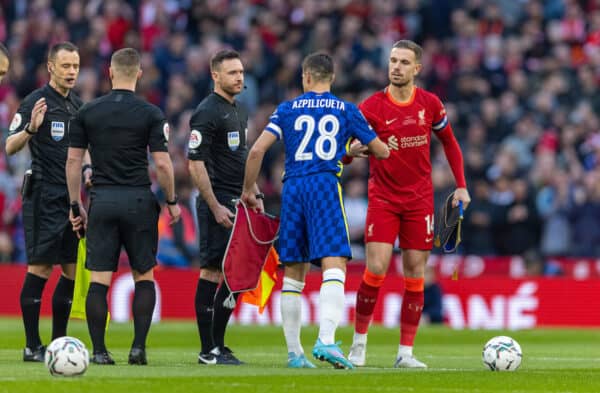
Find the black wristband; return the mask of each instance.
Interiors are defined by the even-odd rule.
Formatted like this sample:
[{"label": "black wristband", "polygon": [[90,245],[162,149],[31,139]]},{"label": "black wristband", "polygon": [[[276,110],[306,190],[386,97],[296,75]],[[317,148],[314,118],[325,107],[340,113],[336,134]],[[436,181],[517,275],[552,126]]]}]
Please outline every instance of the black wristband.
[{"label": "black wristband", "polygon": [[34,132],[30,130],[29,131],[29,127],[30,123],[26,123],[26,124],[23,129],[27,134],[31,135],[35,135],[37,133],[35,132]]},{"label": "black wristband", "polygon": [[176,205],[178,202],[178,197],[176,194],[173,200],[167,200],[165,201],[167,205]]},{"label": "black wristband", "polygon": [[265,194],[261,192],[262,193],[258,193],[255,195],[256,199],[260,199],[264,200],[265,198]]}]

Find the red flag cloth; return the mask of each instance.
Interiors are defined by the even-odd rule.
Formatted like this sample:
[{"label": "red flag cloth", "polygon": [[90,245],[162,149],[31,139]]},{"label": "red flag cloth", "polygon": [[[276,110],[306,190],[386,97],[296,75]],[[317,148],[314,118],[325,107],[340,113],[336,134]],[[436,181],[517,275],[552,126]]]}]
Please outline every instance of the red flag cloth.
[{"label": "red flag cloth", "polygon": [[262,314],[277,281],[277,268],[279,264],[279,259],[278,254],[273,246],[271,246],[257,286],[254,290],[242,293],[240,300],[245,303],[252,304],[258,306],[260,315]]},{"label": "red flag cloth", "polygon": [[234,224],[223,261],[223,273],[225,282],[232,293],[248,291],[257,288],[261,274],[273,242],[277,239],[279,227],[279,218],[262,213],[258,213],[248,208],[240,201],[236,204],[236,214]]}]

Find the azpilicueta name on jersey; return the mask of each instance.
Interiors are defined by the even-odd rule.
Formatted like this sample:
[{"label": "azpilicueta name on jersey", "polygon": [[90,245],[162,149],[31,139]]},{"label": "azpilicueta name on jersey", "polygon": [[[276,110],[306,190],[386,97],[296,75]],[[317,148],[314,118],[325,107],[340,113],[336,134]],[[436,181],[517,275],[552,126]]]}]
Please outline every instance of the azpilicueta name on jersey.
[{"label": "azpilicueta name on jersey", "polygon": [[292,109],[315,108],[331,108],[340,110],[345,111],[345,102],[334,99],[323,98],[321,99],[304,99],[294,100],[292,105]]}]

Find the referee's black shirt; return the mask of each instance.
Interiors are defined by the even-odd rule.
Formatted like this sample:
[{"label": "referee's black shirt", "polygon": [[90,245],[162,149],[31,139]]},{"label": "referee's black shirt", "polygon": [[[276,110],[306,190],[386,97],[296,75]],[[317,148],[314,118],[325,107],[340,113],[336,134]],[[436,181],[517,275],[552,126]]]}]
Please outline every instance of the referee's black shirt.
[{"label": "referee's black shirt", "polygon": [[70,134],[70,147],[89,149],[93,168],[92,182],[94,186],[119,185],[139,187],[151,184],[148,172],[148,147],[151,152],[167,152],[169,127],[164,115],[160,109],[138,97],[130,90],[115,89],[109,93],[84,105],[78,112],[72,124]]},{"label": "referee's black shirt", "polygon": [[9,127],[9,136],[24,131],[25,126],[31,121],[31,112],[36,101],[43,97],[45,98],[47,107],[43,122],[34,136],[28,142],[32,160],[31,166],[34,178],[49,183],[61,185],[66,185],[65,170],[69,140],[70,125],[77,111],[82,106],[82,100],[71,91],[65,98],[48,84],[35,90],[24,98]]},{"label": "referee's black shirt", "polygon": [[248,151],[246,142],[247,132],[248,112],[244,105],[237,101],[232,104],[214,91],[199,103],[190,120],[191,133],[189,143],[188,159],[204,161],[211,183],[214,192],[240,195],[243,187],[244,167]]}]

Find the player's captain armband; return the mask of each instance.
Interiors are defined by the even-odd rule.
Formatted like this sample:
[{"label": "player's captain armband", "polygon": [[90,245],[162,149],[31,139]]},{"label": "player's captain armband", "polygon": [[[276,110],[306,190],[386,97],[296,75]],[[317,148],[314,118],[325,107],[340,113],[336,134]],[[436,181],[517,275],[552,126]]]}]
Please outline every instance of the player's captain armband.
[{"label": "player's captain armband", "polygon": [[454,252],[460,243],[461,241],[461,225],[463,218],[462,200],[459,202],[459,206],[453,208],[452,203],[454,192],[452,192],[446,199],[445,203],[438,215],[438,219],[436,231],[437,232],[434,245],[441,248],[446,253]]},{"label": "player's captain armband", "polygon": [[28,169],[24,174],[21,192],[23,198],[28,197],[31,195],[33,184],[32,170]]}]

